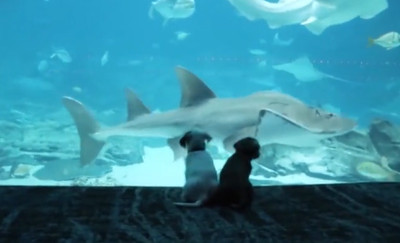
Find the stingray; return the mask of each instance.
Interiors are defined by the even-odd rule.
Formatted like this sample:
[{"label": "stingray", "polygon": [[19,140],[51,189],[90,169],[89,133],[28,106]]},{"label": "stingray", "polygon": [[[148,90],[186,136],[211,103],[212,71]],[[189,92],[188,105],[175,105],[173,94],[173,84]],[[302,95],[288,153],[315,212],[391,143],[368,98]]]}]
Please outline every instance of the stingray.
[{"label": "stingray", "polygon": [[275,65],[273,67],[274,69],[287,72],[293,75],[298,81],[305,82],[311,82],[320,80],[326,78],[335,80],[348,83],[357,84],[356,82],[351,81],[347,80],[328,74],[322,72],[315,68],[307,56],[303,56],[291,62],[283,64]]}]

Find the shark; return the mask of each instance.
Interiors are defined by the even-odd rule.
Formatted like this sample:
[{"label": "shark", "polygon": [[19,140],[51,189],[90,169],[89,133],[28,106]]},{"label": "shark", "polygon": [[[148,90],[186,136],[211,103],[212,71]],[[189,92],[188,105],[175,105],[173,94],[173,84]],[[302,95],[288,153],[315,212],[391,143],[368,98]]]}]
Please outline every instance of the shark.
[{"label": "shark", "polygon": [[274,143],[298,146],[316,146],[324,139],[348,133],[356,127],[357,122],[351,119],[328,112],[321,109],[312,107],[294,97],[283,93],[272,91],[259,91],[246,96],[225,98],[218,98],[214,92],[196,75],[182,66],[176,66],[175,70],[181,89],[181,98],[179,108],[155,113],[150,111],[132,90],[128,88],[124,89],[127,102],[127,121],[111,127],[101,127],[90,112],[80,101],[68,96],[61,97],[63,104],[73,119],[80,138],[80,164],[84,166],[91,163],[98,155],[108,139],[113,136],[154,137],[166,138],[168,145],[174,153],[174,161],[185,156],[186,152],[179,144],[179,140],[185,132],[195,129],[205,131],[211,135],[212,139],[210,144],[216,146],[221,151],[234,152],[233,144],[243,138],[251,136],[258,139],[261,145]]}]

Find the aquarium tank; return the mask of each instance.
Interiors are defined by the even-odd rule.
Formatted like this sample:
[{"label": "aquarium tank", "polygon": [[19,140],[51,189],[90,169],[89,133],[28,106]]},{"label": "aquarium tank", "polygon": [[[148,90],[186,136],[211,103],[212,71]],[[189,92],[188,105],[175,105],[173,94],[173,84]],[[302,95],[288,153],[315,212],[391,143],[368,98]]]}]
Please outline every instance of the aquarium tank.
[{"label": "aquarium tank", "polygon": [[400,33],[399,0],[95,0],[1,0],[0,6],[0,185],[51,186],[132,186],[182,187],[185,181],[185,161],[188,151],[179,141],[187,131],[202,131],[212,138],[206,144],[206,150],[212,157],[216,172],[220,172],[228,158],[235,152],[235,144],[247,137],[256,138],[261,147],[260,157],[252,161],[250,180],[254,186],[297,185],[400,181]]}]

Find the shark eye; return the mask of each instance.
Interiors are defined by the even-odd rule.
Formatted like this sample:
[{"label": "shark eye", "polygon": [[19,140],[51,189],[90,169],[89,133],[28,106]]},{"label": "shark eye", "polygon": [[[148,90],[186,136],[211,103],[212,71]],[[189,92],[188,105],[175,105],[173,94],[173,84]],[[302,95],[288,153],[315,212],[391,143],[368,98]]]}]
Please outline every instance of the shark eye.
[{"label": "shark eye", "polygon": [[330,114],[326,114],[328,115],[326,116],[328,119],[333,117],[333,114],[332,113],[328,113]]}]

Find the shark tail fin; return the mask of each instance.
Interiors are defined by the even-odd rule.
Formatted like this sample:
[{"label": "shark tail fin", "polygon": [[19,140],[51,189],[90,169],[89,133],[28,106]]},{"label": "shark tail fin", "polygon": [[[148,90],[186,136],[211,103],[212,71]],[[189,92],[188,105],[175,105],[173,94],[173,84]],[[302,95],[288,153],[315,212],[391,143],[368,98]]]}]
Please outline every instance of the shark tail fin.
[{"label": "shark tail fin", "polygon": [[70,114],[73,119],[79,134],[80,140],[80,161],[82,166],[86,165],[93,161],[97,156],[100,152],[105,143],[106,142],[97,140],[91,136],[93,134],[100,130],[100,126],[87,109],[83,105],[82,103],[70,97],[63,97],[62,101],[64,105]]},{"label": "shark tail fin", "polygon": [[374,45],[375,44],[375,40],[371,37],[369,37],[368,40],[368,45],[366,46],[370,47]]}]

